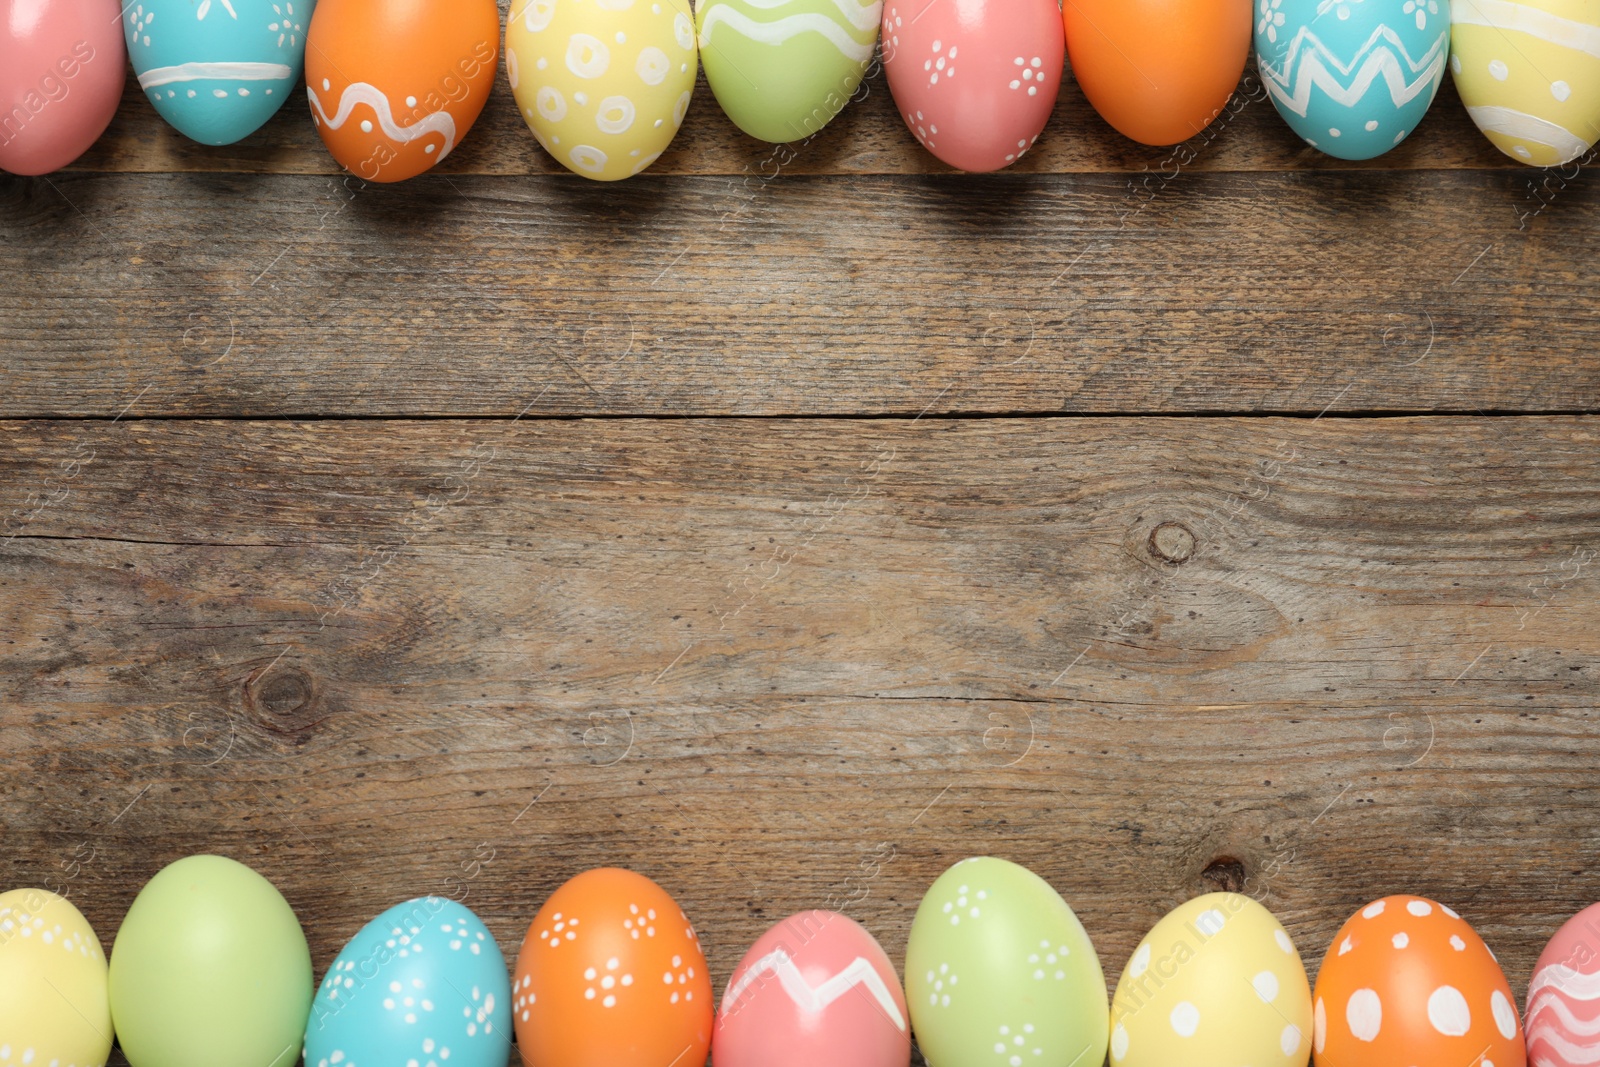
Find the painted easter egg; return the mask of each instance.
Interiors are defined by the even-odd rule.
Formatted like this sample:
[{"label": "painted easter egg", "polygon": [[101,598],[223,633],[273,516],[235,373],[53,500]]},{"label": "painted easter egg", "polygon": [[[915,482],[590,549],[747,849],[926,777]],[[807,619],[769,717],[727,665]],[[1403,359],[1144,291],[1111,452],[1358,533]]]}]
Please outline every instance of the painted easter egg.
[{"label": "painted easter egg", "polygon": [[186,136],[208,145],[232,144],[254,132],[276,113],[298,84],[315,0],[122,0],[123,23],[128,53],[142,89],[163,118]]},{"label": "painted easter egg", "polygon": [[294,912],[272,884],[250,868],[224,857],[206,855],[184,858],[162,869],[138,894],[116,936],[109,967],[110,1006],[119,1044],[131,1067],[216,1067],[220,1064],[252,1064],[258,1067],[291,1067],[299,1057],[312,995],[312,975],[309,948]]},{"label": "painted easter egg", "polygon": [[976,172],[994,171],[1015,162],[1034,144],[1045,127],[1057,97],[1065,65],[1064,25],[1056,0],[963,0],[959,3],[928,4],[920,0],[886,0],[882,27],[883,61],[895,105],[920,143],[939,159],[959,169]]},{"label": "painted easter egg", "polygon": [[67,900],[46,890],[29,888],[0,894],[0,1042],[6,1046],[8,1064],[65,1067],[103,1067],[111,1053],[113,1027],[108,996],[108,967],[98,938],[85,917]]},{"label": "painted easter egg", "polygon": [[1280,114],[1305,142],[1337,158],[1356,160],[1377,157],[1402,142],[1423,119],[1441,83],[1450,45],[1450,0],[1256,0],[1255,45],[1261,79]]},{"label": "painted easter egg", "polygon": [[382,913],[355,935],[334,960],[315,995],[304,1037],[306,1067],[349,1067],[416,1064],[425,1067],[504,1067],[511,1030],[509,979],[503,957],[491,933],[470,909],[445,897],[425,897],[407,901]]},{"label": "painted easter egg", "polygon": [[1482,1067],[1525,1067],[1526,1057],[1521,1026],[1507,981],[1492,953],[1472,928],[1451,909],[1423,897],[1396,895],[1373,902],[1351,917],[1339,930],[1322,963],[1314,991],[1312,1040],[1317,1067]]},{"label": "painted easter egg", "polygon": [[1591,0],[1453,0],[1451,70],[1460,96],[1477,126],[1501,151],[1520,162],[1541,166],[1563,165],[1586,153],[1600,138],[1600,5]]},{"label": "painted easter egg", "polygon": [[1167,914],[1138,945],[1123,972],[1112,1003],[1110,1050],[1113,1067],[1236,1067],[1240,1063],[1271,1067],[1306,1067],[1311,1053],[1312,1009],[1310,987],[1298,952],[1282,925],[1260,903],[1239,894],[1213,892],[1190,901]]},{"label": "painted easter egg", "polygon": [[967,1067],[978,1063],[1007,1067],[1068,1067],[1102,1063],[1106,1055],[1109,1030],[1105,980],[1093,945],[1073,911],[1051,886],[1027,869],[1004,860],[984,857],[961,861],[942,874],[927,891],[912,922],[906,956],[906,994],[919,1046],[931,1067]]},{"label": "painted easter egg", "polygon": [[1586,908],[1568,921],[1553,936],[1538,959],[1528,989],[1525,1019],[1529,1063],[1534,1067],[1589,1067],[1600,1062],[1600,903]]},{"label": "painted easter egg", "polygon": [[720,1005],[712,1048],[712,1061],[719,1067],[908,1067],[911,1049],[908,1008],[893,965],[875,939],[860,924],[838,913],[810,910],[790,917],[772,927],[750,948],[732,974]]},{"label": "painted easter egg", "polygon": [[111,122],[125,82],[126,50],[119,24],[122,8],[120,0],[0,0],[0,169],[23,175],[47,174],[72,162],[93,144]]},{"label": "painted easter egg", "polygon": [[540,910],[527,932],[513,976],[512,1005],[518,1048],[529,1067],[660,1067],[664,1064],[704,1064],[710,1046],[713,1014],[711,984],[698,938],[686,915],[660,885],[635,872],[603,867],[579,874],[559,888]]},{"label": "painted easter egg", "polygon": [[864,76],[878,40],[883,0],[709,0],[698,8],[699,45],[707,80],[722,109],[741,130],[760,140],[779,144],[805,139],[824,127],[850,101]]},{"label": "painted easter egg", "polygon": [[519,109],[531,131],[548,153],[573,173],[604,182],[627,178],[648,168],[669,146],[685,119],[699,67],[690,0],[514,0],[507,21],[508,74]]},{"label": "painted easter egg", "polygon": [[452,0],[448,3],[419,3],[412,0],[321,0],[311,26],[305,75],[314,124],[333,157],[351,173],[374,182],[396,182],[422,174],[444,159],[467,135],[489,98],[498,64],[499,16],[494,0]]},{"label": "painted easter egg", "polygon": [[1251,0],[1192,0],[1178,5],[1166,0],[1063,0],[1067,46],[1073,75],[1098,113],[1124,136],[1149,145],[1175,145],[1200,133],[1220,114],[1241,80],[1251,44]]}]

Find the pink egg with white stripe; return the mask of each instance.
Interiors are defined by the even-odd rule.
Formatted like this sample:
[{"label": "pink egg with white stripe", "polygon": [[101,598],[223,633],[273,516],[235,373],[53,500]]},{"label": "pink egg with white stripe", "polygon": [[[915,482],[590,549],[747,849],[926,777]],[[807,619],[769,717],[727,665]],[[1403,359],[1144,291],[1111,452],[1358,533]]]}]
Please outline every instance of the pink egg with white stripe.
[{"label": "pink egg with white stripe", "polygon": [[843,915],[826,911],[808,911],[791,916],[772,927],[751,947],[733,973],[723,997],[713,1037],[712,1058],[716,1067],[904,1067],[910,1062],[909,1014],[898,975],[880,945],[861,925]]},{"label": "pink egg with white stripe", "polygon": [[1524,1024],[1531,1067],[1589,1067],[1600,1062],[1600,903],[1580,911],[1560,928],[1547,945],[1537,962],[1528,991]]},{"label": "pink egg with white stripe", "polygon": [[1065,30],[1057,0],[951,0],[931,4],[924,0],[886,0],[881,31],[883,63],[897,109],[922,145],[944,162],[965,171],[984,172],[1001,169],[1021,158],[1038,140],[1054,108],[1065,66]]}]

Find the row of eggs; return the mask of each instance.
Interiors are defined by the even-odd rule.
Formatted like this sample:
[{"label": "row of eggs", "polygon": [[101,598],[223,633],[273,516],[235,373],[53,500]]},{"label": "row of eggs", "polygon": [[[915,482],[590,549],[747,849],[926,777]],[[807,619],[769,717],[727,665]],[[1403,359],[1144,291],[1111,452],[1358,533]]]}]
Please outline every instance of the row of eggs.
[{"label": "row of eggs", "polygon": [[[687,0],[512,0],[504,32],[505,67],[519,109],[540,144],[570,171],[609,181],[640,173],[664,152],[684,120],[701,61],[718,102],[742,131],[778,144],[807,138],[831,120],[855,94],[878,45],[896,105],[919,142],[945,162],[968,171],[995,171],[1018,159],[1036,142],[1054,106],[1068,56],[1086,96],[1112,126],[1136,141],[1169,146],[1198,134],[1220,115],[1240,81],[1253,41],[1262,83],[1284,119],[1311,145],[1346,160],[1375,157],[1404,140],[1422,120],[1449,64],[1472,119],[1500,149],[1521,161],[1548,167],[1578,158],[1600,138],[1600,12],[1592,0],[1099,0],[703,0],[695,12]],[[489,97],[501,57],[496,0],[0,0],[0,168],[39,174],[67,165],[106,129],[121,94],[126,54],[152,104],[176,128],[203,144],[231,144],[262,126],[304,79],[314,121],[337,162],[370,181],[402,181],[436,165],[465,137]]]},{"label": "row of eggs", "polygon": [[495,939],[475,913],[451,898],[419,897],[385,911],[356,934],[334,960],[313,997],[310,953],[297,917],[273,885],[250,868],[221,856],[192,856],[165,867],[141,890],[118,932],[109,962],[85,918],[64,898],[34,888],[0,894],[0,1063],[10,1067],[104,1067],[116,1033],[130,1067],[291,1067],[303,1054],[306,1067],[504,1067],[513,1041],[528,1067],[690,1067],[712,1058],[717,1067],[907,1067],[913,1031],[930,1067],[1097,1067],[1109,1058],[1113,1067],[1304,1067],[1312,1059],[1329,1067],[1569,1067],[1600,1062],[1600,904],[1563,925],[1539,959],[1528,994],[1526,1035],[1500,964],[1474,930],[1451,908],[1418,896],[1389,896],[1361,908],[1337,933],[1312,990],[1296,946],[1277,918],[1249,896],[1215,892],[1190,901],[1163,917],[1135,948],[1109,1006],[1099,958],[1076,914],[1049,884],[1022,866],[990,857],[963,860],[938,877],[922,900],[910,929],[903,984],[881,946],[861,925],[840,914],[814,910],[789,917],[765,932],[733,971],[717,1012],[701,944],[688,917],[663,888],[643,875],[615,868],[590,869],[559,887],[534,917],[510,976]]}]

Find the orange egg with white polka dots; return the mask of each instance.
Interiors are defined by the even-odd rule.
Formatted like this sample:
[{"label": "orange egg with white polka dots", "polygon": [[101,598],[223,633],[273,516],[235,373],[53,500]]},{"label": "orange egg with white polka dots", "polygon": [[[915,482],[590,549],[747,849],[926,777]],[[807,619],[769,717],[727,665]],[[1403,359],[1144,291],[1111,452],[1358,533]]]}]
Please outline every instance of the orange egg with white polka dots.
[{"label": "orange egg with white polka dots", "polygon": [[514,1027],[521,1057],[528,1067],[665,1067],[670,1064],[703,1066],[709,1049],[713,1019],[712,990],[702,949],[688,917],[665,890],[648,878],[627,870],[604,868],[583,872],[560,887],[539,911],[524,940],[514,972],[512,999]]},{"label": "orange egg with white polka dots", "polygon": [[1313,996],[1313,1049],[1318,1067],[1526,1067],[1526,1054],[1519,1016],[1507,980],[1492,952],[1466,921],[1449,908],[1421,897],[1396,895],[1373,902],[1352,916],[1338,932],[1324,959]]}]

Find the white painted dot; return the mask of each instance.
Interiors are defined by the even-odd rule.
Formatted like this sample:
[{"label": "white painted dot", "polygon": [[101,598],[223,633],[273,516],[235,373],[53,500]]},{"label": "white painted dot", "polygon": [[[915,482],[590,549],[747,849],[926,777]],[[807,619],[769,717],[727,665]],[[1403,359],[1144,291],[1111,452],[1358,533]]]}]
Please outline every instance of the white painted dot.
[{"label": "white painted dot", "polygon": [[1140,946],[1136,951],[1130,961],[1128,970],[1131,977],[1137,979],[1145,973],[1149,965],[1151,957],[1151,946],[1147,943]]},{"label": "white painted dot", "polygon": [[1300,1047],[1302,1040],[1302,1033],[1293,1023],[1285,1026],[1280,1035],[1280,1048],[1285,1056],[1293,1057]]},{"label": "white painted dot", "polygon": [[1274,933],[1275,942],[1282,951],[1290,954],[1294,954],[1294,946],[1291,939],[1283,929],[1276,929]]},{"label": "white painted dot", "polygon": [[1377,993],[1368,987],[1356,991],[1351,995],[1346,1011],[1346,1020],[1353,1035],[1360,1041],[1369,1042],[1375,1040],[1381,1028],[1383,1012],[1382,1005]]},{"label": "white painted dot", "polygon": [[1496,989],[1491,996],[1491,1009],[1497,1028],[1503,1037],[1509,1040],[1515,1036],[1518,1022],[1517,1013],[1502,991]]},{"label": "white painted dot", "polygon": [[1451,986],[1446,985],[1438,988],[1429,997],[1427,1011],[1430,1024],[1440,1033],[1449,1037],[1465,1036],[1471,1028],[1471,1014],[1469,1006],[1460,991]]},{"label": "white painted dot", "polygon": [[1369,133],[1377,130],[1379,124],[1377,120],[1370,120],[1365,124],[1365,128]]},{"label": "white painted dot", "polygon": [[1126,1056],[1129,1045],[1129,1037],[1123,1025],[1119,1023],[1113,1032],[1110,1046],[1112,1057],[1120,1061]]},{"label": "white painted dot", "polygon": [[1404,949],[1408,947],[1409,943],[1408,933],[1400,932],[1393,935],[1392,942],[1395,949]]},{"label": "white painted dot", "polygon": [[1279,982],[1275,974],[1269,971],[1261,971],[1252,980],[1252,985],[1263,1002],[1270,1004],[1277,998],[1279,991]]},{"label": "white painted dot", "polygon": [[1197,1030],[1200,1019],[1200,1012],[1191,1002],[1185,1001],[1175,1006],[1170,1013],[1169,1020],[1173,1030],[1180,1036],[1185,1038],[1192,1037]]},{"label": "white painted dot", "polygon": [[1432,911],[1432,907],[1429,902],[1422,900],[1413,900],[1408,902],[1407,907],[1408,914],[1418,917],[1424,917],[1430,915]]},{"label": "white painted dot", "polygon": [[1499,81],[1506,81],[1509,75],[1509,68],[1502,60],[1494,59],[1488,65],[1488,70],[1492,77]]}]

